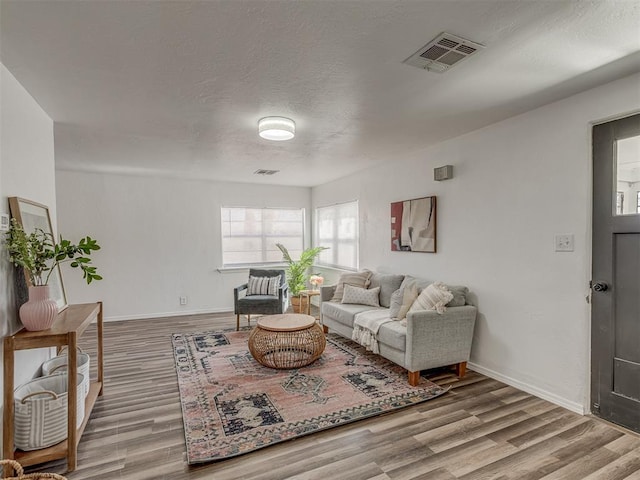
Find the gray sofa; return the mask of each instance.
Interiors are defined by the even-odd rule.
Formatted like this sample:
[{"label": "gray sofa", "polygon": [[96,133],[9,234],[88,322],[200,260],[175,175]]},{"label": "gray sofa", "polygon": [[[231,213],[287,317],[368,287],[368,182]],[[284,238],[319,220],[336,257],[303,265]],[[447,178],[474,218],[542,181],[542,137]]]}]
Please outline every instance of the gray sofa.
[{"label": "gray sofa", "polygon": [[[464,376],[470,353],[477,310],[475,306],[468,304],[466,287],[447,285],[455,297],[447,305],[446,313],[440,314],[435,311],[421,310],[408,313],[406,322],[395,321],[383,324],[378,333],[378,342],[380,355],[408,370],[409,383],[414,386],[418,383],[421,370],[447,366],[454,366],[459,377]],[[320,303],[321,321],[326,332],[334,332],[348,338],[352,336],[355,315],[366,310],[377,309],[389,309],[392,293],[399,288],[414,284],[420,291],[433,282],[409,276],[373,273],[370,280],[369,288],[381,287],[379,298],[381,307],[342,303],[331,301],[337,285],[321,287]]]}]

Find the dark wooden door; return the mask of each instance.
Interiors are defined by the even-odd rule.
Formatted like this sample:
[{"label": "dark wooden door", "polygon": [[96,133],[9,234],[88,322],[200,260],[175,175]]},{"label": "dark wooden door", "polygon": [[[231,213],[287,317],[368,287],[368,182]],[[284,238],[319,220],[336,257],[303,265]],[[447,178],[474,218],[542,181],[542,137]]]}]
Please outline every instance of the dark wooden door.
[{"label": "dark wooden door", "polygon": [[640,192],[640,182],[635,182],[634,161],[640,166],[640,114],[598,125],[593,128],[593,239],[592,280],[592,367],[591,393],[592,413],[640,433]]}]

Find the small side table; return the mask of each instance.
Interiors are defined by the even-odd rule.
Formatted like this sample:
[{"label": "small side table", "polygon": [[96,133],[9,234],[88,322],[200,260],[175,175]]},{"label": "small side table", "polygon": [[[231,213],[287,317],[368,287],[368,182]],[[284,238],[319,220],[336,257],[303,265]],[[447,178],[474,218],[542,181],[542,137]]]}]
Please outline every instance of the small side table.
[{"label": "small side table", "polygon": [[248,347],[251,354],[259,363],[267,367],[278,369],[291,369],[304,367],[318,359],[322,354],[326,345],[326,339],[322,328],[316,322],[314,317],[302,314],[280,314],[261,317],[257,322],[256,326],[251,332],[248,339]]},{"label": "small side table", "polygon": [[301,302],[302,305],[302,297],[306,298],[307,309],[306,312],[307,315],[310,315],[311,309],[311,298],[315,296],[319,296],[321,291],[317,290],[302,290],[301,292],[300,290]]}]

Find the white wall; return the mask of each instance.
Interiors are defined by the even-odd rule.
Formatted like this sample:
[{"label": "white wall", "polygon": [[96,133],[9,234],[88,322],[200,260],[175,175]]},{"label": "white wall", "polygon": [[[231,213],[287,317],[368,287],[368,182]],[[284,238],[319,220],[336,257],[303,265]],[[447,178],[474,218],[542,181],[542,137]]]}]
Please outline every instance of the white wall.
[{"label": "white wall", "polygon": [[[55,230],[56,220],[56,206],[53,122],[6,68],[0,63],[0,213],[9,213],[7,197],[17,196],[36,201],[48,206]],[[14,333],[22,326],[18,318],[14,290],[14,269],[7,259],[6,251],[3,247],[0,262],[0,336],[4,337]],[[15,382],[16,386],[32,378],[43,361],[50,357],[50,348],[17,352],[16,357]],[[0,385],[2,382],[2,372],[0,368]]]},{"label": "white wall", "polygon": [[[591,122],[640,109],[640,75],[635,75],[563,100],[412,154],[401,155],[388,164],[313,189],[312,202],[314,207],[358,198],[360,208],[360,267],[409,274],[446,282],[468,285],[477,298],[480,315],[477,323],[471,361],[472,368],[579,412],[588,410],[590,347],[590,310],[585,298],[590,277]],[[390,252],[390,202],[437,194],[438,199],[437,224],[438,254]],[[575,234],[575,252],[554,253],[554,234]],[[433,182],[433,167],[454,164],[454,179],[442,182]]]},{"label": "white wall", "polygon": [[[97,239],[102,248],[92,256],[104,280],[86,286],[79,272],[66,268],[62,271],[70,304],[104,300],[105,320],[143,318],[202,312],[227,311],[233,310],[233,288],[246,281],[247,271],[221,273],[217,270],[222,264],[220,206],[299,207],[309,211],[311,190],[307,188],[237,184],[149,177],[57,171],[59,221],[60,233],[75,241],[88,234]],[[179,306],[179,296],[188,296],[187,306]]]}]

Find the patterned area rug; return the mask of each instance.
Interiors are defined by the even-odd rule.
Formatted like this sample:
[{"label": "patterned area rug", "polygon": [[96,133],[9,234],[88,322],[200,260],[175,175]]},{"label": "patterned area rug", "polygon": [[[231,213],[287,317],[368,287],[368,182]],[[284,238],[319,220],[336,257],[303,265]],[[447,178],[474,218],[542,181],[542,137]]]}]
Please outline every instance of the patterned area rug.
[{"label": "patterned area rug", "polygon": [[247,343],[249,331],[221,331],[196,334],[173,334],[173,342],[184,423],[188,463],[194,464],[223,459],[247,453],[280,442],[423,402],[443,394],[446,390],[421,377],[418,387],[412,387],[407,383],[407,371],[377,355],[371,354],[352,341],[331,334],[327,335],[327,346],[321,358],[307,367],[290,370],[275,370],[260,365],[249,353]]}]

